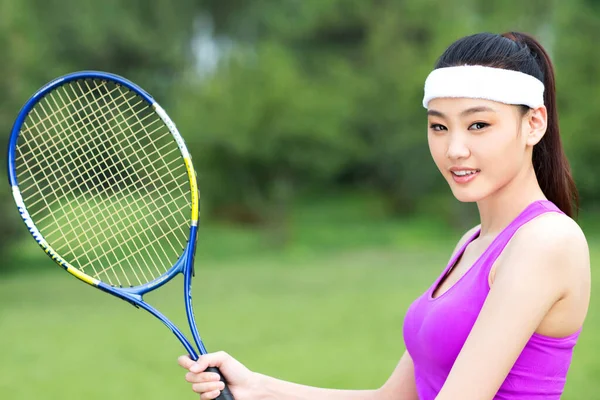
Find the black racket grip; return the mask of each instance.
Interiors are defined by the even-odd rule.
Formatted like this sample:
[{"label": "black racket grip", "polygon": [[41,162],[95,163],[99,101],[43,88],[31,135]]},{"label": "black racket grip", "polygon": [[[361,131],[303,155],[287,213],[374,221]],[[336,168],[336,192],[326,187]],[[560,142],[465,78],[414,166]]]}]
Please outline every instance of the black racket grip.
[{"label": "black racket grip", "polygon": [[205,371],[219,374],[220,378],[220,381],[224,382],[225,386],[218,397],[214,400],[235,400],[227,385],[227,383],[224,378],[220,371],[217,367],[208,367]]}]

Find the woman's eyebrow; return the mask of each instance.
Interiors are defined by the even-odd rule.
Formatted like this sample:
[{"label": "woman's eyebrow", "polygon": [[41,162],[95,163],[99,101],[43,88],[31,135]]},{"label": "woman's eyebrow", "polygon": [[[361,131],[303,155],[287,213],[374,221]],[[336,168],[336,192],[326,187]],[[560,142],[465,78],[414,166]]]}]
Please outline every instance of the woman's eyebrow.
[{"label": "woman's eyebrow", "polygon": [[[478,107],[473,107],[465,110],[460,113],[460,116],[464,116],[480,112],[497,112],[494,109],[486,106],[476,106]],[[433,109],[429,109],[427,112],[428,117],[429,116],[435,116],[444,118],[446,116],[441,112]]]},{"label": "woman's eyebrow", "polygon": [[463,116],[469,115],[474,113],[483,112],[497,112],[493,108],[485,106],[479,106],[477,107],[473,107],[462,111],[460,115]]}]

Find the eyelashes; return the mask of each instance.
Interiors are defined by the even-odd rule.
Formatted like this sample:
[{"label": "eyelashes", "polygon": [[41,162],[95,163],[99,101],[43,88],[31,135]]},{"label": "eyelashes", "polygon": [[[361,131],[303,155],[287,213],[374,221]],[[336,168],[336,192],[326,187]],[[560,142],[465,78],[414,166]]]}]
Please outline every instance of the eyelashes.
[{"label": "eyelashes", "polygon": [[473,123],[469,128],[470,129],[474,126],[478,126],[480,127],[475,130],[480,130],[485,128],[489,126],[490,126],[490,124],[483,122],[475,122],[477,123]]},{"label": "eyelashes", "polygon": [[430,129],[436,131],[440,131],[446,129],[443,125],[437,124],[431,124],[430,127]]},{"label": "eyelashes", "polygon": [[[468,130],[473,130],[478,131],[486,128],[490,126],[490,124],[485,122],[476,122],[471,124],[468,128]],[[430,124],[429,128],[432,130],[437,132],[447,130],[447,129],[448,128],[443,125],[433,123],[435,124]]]}]

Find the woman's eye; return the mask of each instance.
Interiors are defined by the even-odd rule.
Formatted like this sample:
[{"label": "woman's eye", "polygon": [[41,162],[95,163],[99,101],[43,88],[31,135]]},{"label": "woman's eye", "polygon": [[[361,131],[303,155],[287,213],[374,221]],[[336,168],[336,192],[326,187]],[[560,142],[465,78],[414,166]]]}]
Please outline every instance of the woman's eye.
[{"label": "woman's eye", "polygon": [[468,128],[470,129],[472,128],[476,130],[480,130],[488,126],[489,126],[489,124],[481,122],[478,122],[473,124]]},{"label": "woman's eye", "polygon": [[430,128],[435,131],[440,131],[445,130],[445,127],[443,125],[437,124],[432,124],[431,123]]}]

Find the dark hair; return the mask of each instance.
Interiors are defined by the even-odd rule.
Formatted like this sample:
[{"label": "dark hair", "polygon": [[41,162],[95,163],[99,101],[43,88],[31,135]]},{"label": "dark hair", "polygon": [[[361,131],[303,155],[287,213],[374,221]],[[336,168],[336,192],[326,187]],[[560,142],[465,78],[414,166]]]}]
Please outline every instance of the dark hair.
[{"label": "dark hair", "polygon": [[[479,33],[462,38],[453,43],[442,55],[436,63],[435,68],[439,68],[462,65],[479,65],[518,71],[533,76],[545,84],[544,101],[547,111],[548,117],[547,132],[533,150],[533,165],[537,179],[545,196],[566,214],[571,217],[577,214],[579,207],[579,197],[560,138],[558,115],[556,107],[556,100],[554,70],[550,58],[540,43],[527,33],[509,32],[501,35],[488,33]],[[524,111],[528,110],[528,106],[522,106]]]}]

